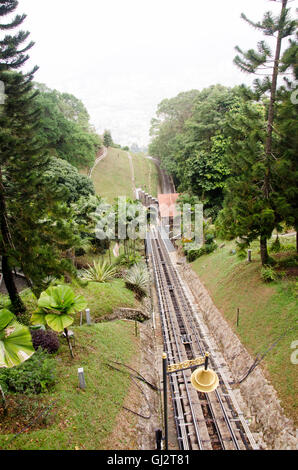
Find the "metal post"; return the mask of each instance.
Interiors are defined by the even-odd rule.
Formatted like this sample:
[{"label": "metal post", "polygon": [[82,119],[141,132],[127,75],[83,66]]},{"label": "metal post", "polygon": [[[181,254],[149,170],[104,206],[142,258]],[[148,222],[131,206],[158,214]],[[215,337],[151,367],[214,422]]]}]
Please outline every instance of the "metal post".
[{"label": "metal post", "polygon": [[163,388],[164,408],[164,434],[165,432],[164,438],[165,446],[165,450],[168,450],[168,410],[167,405],[168,407],[167,386],[167,362],[168,362],[166,353],[163,353],[162,359],[163,361]]},{"label": "metal post", "polygon": [[237,308],[237,328],[239,325],[239,320],[240,314],[240,310],[241,309]]},{"label": "metal post", "polygon": [[86,385],[84,373],[84,369],[82,368],[78,368],[79,387],[79,388],[84,389],[86,389]]},{"label": "metal post", "polygon": [[251,262],[252,260],[252,251],[250,248],[248,251],[248,262]]},{"label": "metal post", "polygon": [[156,450],[161,450],[162,434],[162,430],[159,429],[155,431],[156,445]]},{"label": "metal post", "polygon": [[86,310],[86,321],[88,325],[91,325],[91,323],[90,310],[88,307]]},{"label": "metal post", "polygon": [[208,370],[209,354],[209,352],[206,352],[205,355],[205,370]]}]

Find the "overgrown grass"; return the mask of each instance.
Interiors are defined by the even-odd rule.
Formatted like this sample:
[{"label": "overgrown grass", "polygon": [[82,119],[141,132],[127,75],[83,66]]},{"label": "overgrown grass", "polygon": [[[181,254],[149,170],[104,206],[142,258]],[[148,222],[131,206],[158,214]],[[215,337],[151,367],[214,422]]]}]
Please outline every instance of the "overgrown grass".
[{"label": "overgrown grass", "polygon": [[[30,403],[23,403],[21,408],[16,408],[11,416],[13,430],[16,419],[22,419],[22,414],[32,412],[33,404],[35,411],[33,417],[38,415],[40,408],[45,410],[47,405],[54,404],[46,420],[41,419],[36,422],[25,432],[12,441],[13,434],[1,434],[1,426],[2,418],[0,414],[0,449],[35,450],[99,450],[108,448],[109,436],[113,429],[117,416],[121,409],[129,388],[129,377],[124,374],[111,370],[106,364],[113,360],[130,364],[131,358],[135,356],[138,349],[138,341],[134,336],[134,323],[121,321],[117,322],[96,324],[90,327],[85,326],[73,328],[76,338],[75,359],[71,360],[67,345],[63,344],[56,357],[58,380],[54,390],[43,396],[29,396]],[[78,367],[84,367],[87,389],[83,390],[78,388]],[[4,427],[7,431],[7,419]]]},{"label": "overgrown grass", "polygon": [[[269,284],[264,282],[261,278],[261,268],[258,242],[252,244],[252,263],[241,260],[235,255],[231,255],[231,250],[235,248],[235,242],[228,242],[224,247],[209,255],[205,255],[191,264],[193,268],[208,289],[216,305],[221,311],[228,322],[253,357],[259,352],[263,352],[286,331],[297,326],[297,278],[290,275]],[[269,353],[262,364],[263,369],[277,391],[283,407],[289,415],[298,421],[297,391],[297,365],[291,364],[290,357],[292,352],[291,343],[298,339],[298,329],[289,331]],[[236,327],[236,316],[237,308],[240,308],[240,326]],[[274,258],[279,260],[278,255],[270,254]],[[284,253],[285,258],[288,253]]]}]

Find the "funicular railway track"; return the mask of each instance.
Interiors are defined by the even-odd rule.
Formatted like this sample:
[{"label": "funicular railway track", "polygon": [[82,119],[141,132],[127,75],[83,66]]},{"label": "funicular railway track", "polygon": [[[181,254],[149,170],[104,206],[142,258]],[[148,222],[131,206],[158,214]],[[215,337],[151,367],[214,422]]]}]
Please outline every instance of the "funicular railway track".
[{"label": "funicular railway track", "polygon": [[[176,372],[169,374],[169,380],[179,447],[182,450],[247,450],[258,448],[236,401],[232,390],[215,358],[210,356],[210,366],[217,374],[219,378],[219,386],[215,391],[208,394],[197,392],[191,385],[191,370]],[[167,353],[169,365],[203,356],[208,351],[212,349],[204,332],[197,321],[195,309],[190,300],[190,295],[170,257],[167,247],[158,229],[153,228],[150,235],[151,262],[153,267],[161,317],[161,321],[165,352]]]}]

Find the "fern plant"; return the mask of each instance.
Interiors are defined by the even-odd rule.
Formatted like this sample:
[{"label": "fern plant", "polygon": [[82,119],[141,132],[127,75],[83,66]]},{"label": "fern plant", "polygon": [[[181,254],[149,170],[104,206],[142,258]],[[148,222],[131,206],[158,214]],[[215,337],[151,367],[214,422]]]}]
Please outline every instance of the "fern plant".
[{"label": "fern plant", "polygon": [[95,282],[104,283],[115,278],[117,273],[117,269],[114,265],[109,264],[105,261],[97,261],[99,262],[94,261],[92,266],[89,265],[89,269],[84,269],[83,268],[81,278],[89,282],[91,281]]},{"label": "fern plant", "polygon": [[261,268],[261,275],[262,279],[266,282],[272,282],[277,280],[278,279],[278,275],[272,266],[266,265]]},{"label": "fern plant", "polygon": [[138,263],[133,266],[126,274],[124,278],[126,287],[136,293],[137,300],[141,300],[142,298],[147,296],[147,286],[149,281],[149,277],[147,268],[144,263]]}]

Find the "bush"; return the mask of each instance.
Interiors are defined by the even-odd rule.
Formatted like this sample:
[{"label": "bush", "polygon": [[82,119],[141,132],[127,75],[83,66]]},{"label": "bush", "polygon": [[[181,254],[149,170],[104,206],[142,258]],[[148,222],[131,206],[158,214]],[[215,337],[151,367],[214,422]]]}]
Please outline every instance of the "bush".
[{"label": "bush", "polygon": [[124,254],[120,255],[117,259],[115,265],[125,266],[129,268],[133,267],[136,264],[140,263],[142,260],[142,258],[140,254],[136,253],[135,255],[131,254],[130,255]]},{"label": "bush", "polygon": [[188,262],[192,262],[199,258],[200,257],[206,254],[210,254],[212,252],[217,248],[217,244],[213,242],[212,243],[206,244],[201,248],[197,250],[189,250],[186,254],[187,260]]},{"label": "bush", "polygon": [[272,282],[277,280],[278,279],[278,275],[272,266],[268,265],[261,267],[261,275],[262,279],[266,282]]},{"label": "bush", "polygon": [[0,368],[0,383],[4,391],[22,394],[39,394],[48,391],[54,384],[56,379],[55,368],[55,360],[49,357],[49,355],[40,348],[32,357],[19,366],[8,369],[9,368]]},{"label": "bush", "polygon": [[112,280],[117,275],[117,270],[115,266],[109,264],[105,261],[97,261],[99,262],[94,261],[92,266],[89,265],[89,269],[82,269],[82,279],[89,282],[91,281],[96,282],[103,283]]},{"label": "bush", "polygon": [[50,354],[52,354],[58,351],[60,345],[58,337],[56,333],[49,330],[38,329],[34,330],[31,330],[31,334],[34,348],[37,351],[40,346],[44,351],[46,351]]},{"label": "bush", "polygon": [[276,238],[272,244],[269,249],[270,252],[277,253],[281,251],[281,244],[279,238],[280,237],[276,237]]},{"label": "bush", "polygon": [[147,268],[146,264],[142,263],[138,263],[132,267],[124,277],[126,287],[136,293],[137,300],[140,300],[147,295],[147,286],[149,281],[149,277]]}]

